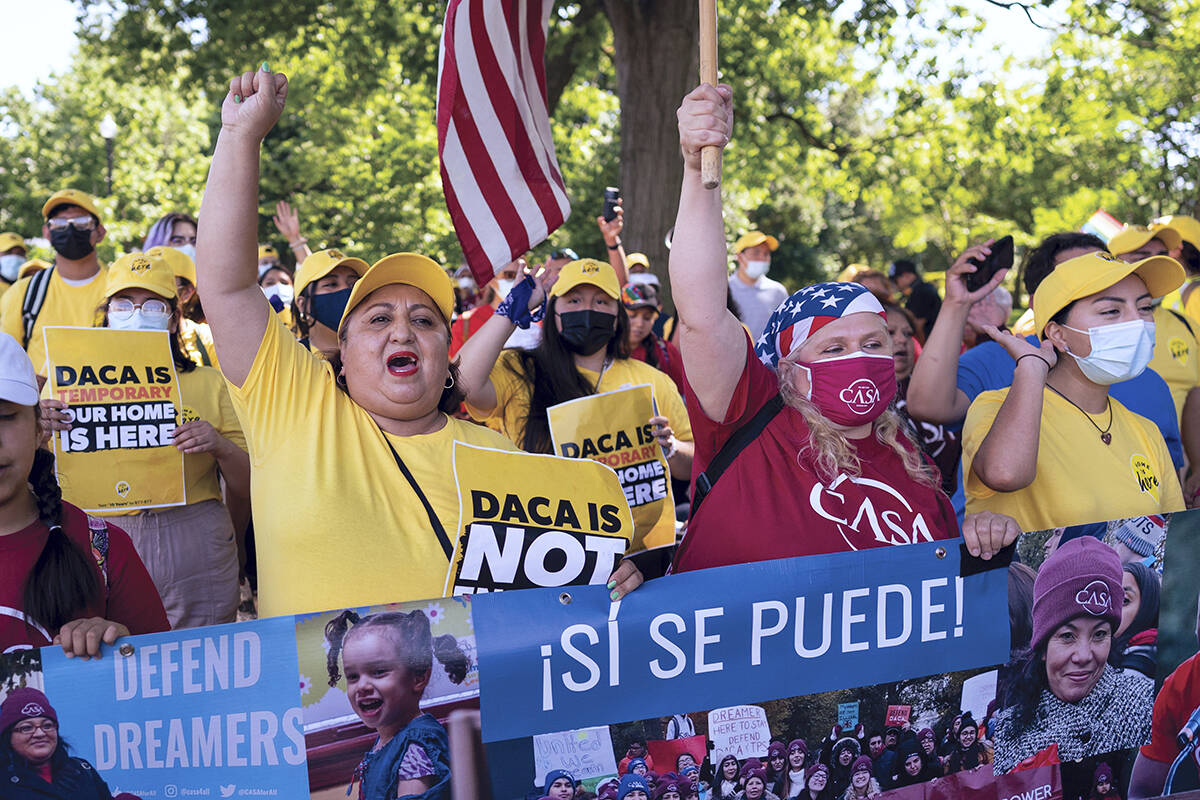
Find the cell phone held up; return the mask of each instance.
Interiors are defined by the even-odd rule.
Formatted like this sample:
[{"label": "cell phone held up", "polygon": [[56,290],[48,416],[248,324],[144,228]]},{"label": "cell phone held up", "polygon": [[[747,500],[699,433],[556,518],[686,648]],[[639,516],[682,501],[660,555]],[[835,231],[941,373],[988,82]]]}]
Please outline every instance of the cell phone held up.
[{"label": "cell phone held up", "polygon": [[1012,268],[1014,261],[1014,244],[1012,235],[1006,235],[994,241],[990,247],[991,253],[982,259],[971,259],[971,263],[977,266],[976,272],[964,275],[965,284],[968,291],[973,292],[978,290],[987,284],[997,272]]},{"label": "cell phone held up", "polygon": [[619,202],[620,194],[619,188],[615,187],[606,187],[604,194],[604,200],[602,214],[602,218],[606,221],[612,221],[616,216],[616,208]]}]

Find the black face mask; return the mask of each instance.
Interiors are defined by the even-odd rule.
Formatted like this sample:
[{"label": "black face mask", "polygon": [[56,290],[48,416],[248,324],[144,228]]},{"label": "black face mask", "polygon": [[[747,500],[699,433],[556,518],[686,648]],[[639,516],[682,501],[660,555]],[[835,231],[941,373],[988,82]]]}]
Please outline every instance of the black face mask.
[{"label": "black face mask", "polygon": [[558,315],[561,321],[561,336],[568,350],[579,355],[590,355],[605,347],[614,334],[617,315],[588,309],[584,310],[563,312]]},{"label": "black face mask", "polygon": [[95,250],[90,240],[93,231],[89,230],[79,231],[72,226],[68,226],[64,229],[58,229],[50,231],[50,242],[56,252],[69,260],[79,260],[85,258]]},{"label": "black face mask", "polygon": [[352,291],[351,287],[333,292],[312,295],[310,299],[311,315],[315,320],[333,331],[337,331]]}]

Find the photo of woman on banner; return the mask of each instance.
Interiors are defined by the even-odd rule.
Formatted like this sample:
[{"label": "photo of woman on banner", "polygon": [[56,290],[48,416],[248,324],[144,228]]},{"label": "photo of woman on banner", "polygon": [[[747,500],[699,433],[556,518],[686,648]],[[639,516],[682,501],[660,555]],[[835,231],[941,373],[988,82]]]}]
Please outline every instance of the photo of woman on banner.
[{"label": "photo of woman on banner", "polygon": [[829,770],[825,764],[817,763],[806,771],[804,791],[798,796],[803,800],[829,800],[834,797],[828,786]]},{"label": "photo of woman on banner", "polygon": [[396,797],[410,797],[425,800],[448,800],[450,794],[449,740],[445,730],[432,715],[421,711],[419,703],[430,678],[435,658],[455,684],[463,682],[472,664],[453,635],[432,636],[429,619],[423,611],[374,613],[360,618],[353,610],[345,610],[327,624],[325,632],[328,645],[327,666],[330,687],[336,685],[344,674],[350,705],[361,721],[378,734],[375,742],[355,770],[352,783],[358,783],[363,800],[389,800]]},{"label": "photo of woman on banner", "polygon": [[1060,758],[1064,762],[1143,744],[1149,736],[1155,682],[1139,672],[1114,668],[1108,663],[1113,634],[1121,624],[1121,562],[1112,548],[1086,535],[1064,543],[1040,566],[1034,588],[1032,647],[1009,667],[1015,675],[1008,683],[1002,708],[991,720],[995,771],[1002,775],[1054,745]]},{"label": "photo of woman on banner", "polygon": [[165,631],[170,628],[161,600],[127,533],[63,501],[52,453],[38,445],[49,433],[49,422],[40,415],[37,377],[29,357],[13,337],[0,333],[0,465],[0,538],[0,651],[60,644],[70,656],[99,656],[101,643],[112,645],[119,636]]},{"label": "photo of woman on banner", "polygon": [[828,787],[832,797],[840,798],[850,785],[855,761],[862,753],[860,744],[856,738],[845,736],[838,739],[832,748],[828,764],[830,772],[828,782]]},{"label": "photo of woman on banner", "polygon": [[850,783],[842,796],[843,800],[861,800],[878,796],[882,791],[878,781],[872,774],[873,768],[872,759],[868,756],[864,755],[857,758],[852,765]]},{"label": "photo of woman on banner", "polygon": [[979,766],[992,763],[992,745],[980,737],[980,725],[973,719],[972,713],[968,712],[961,716],[956,737],[956,745],[951,751],[946,761],[945,774],[975,769]]},{"label": "photo of woman on banner", "polygon": [[74,800],[112,800],[113,796],[104,780],[90,763],[83,759],[71,756],[67,744],[58,735],[58,716],[45,694],[34,688],[21,688],[11,691],[0,706],[0,790],[5,800],[33,800],[37,798],[58,797]]},{"label": "photo of woman on banner", "polygon": [[1157,673],[1157,631],[1161,590],[1161,579],[1158,573],[1139,561],[1122,563],[1123,604],[1121,624],[1115,632],[1109,662],[1116,667],[1136,670],[1154,680]]},{"label": "photo of woman on banner", "polygon": [[[286,76],[269,72],[265,66],[232,79],[222,106],[222,121],[202,206],[197,259],[199,286],[227,382],[254,458],[255,478],[252,489],[259,568],[259,613],[275,615],[442,596],[455,542],[446,531],[457,531],[460,495],[450,476],[454,440],[492,449],[514,450],[512,443],[495,432],[451,417],[463,399],[459,370],[448,358],[454,291],[452,280],[433,260],[415,253],[397,253],[379,260],[354,284],[338,326],[339,353],[329,363],[303,348],[280,321],[257,286],[255,264],[259,147],[283,110],[288,88]],[[618,596],[641,581],[631,566],[622,565],[611,579]]]},{"label": "photo of woman on banner", "polygon": [[[670,259],[673,296],[679,315],[679,339],[689,384],[688,404],[697,445],[692,515],[674,567],[680,571],[756,561],[956,538],[960,529],[935,467],[925,458],[892,405],[897,391],[892,345],[882,304],[861,284],[832,282],[811,285],[793,294],[776,309],[758,341],[751,340],[725,303],[728,274],[720,192],[703,188],[699,153],[704,146],[724,147],[729,141],[733,113],[731,89],[702,85],[685,98],[678,112],[684,178]],[[1009,519],[992,515],[966,521],[964,535],[972,554],[989,556],[1015,539],[1018,531]],[[718,457],[731,439],[747,430],[758,432],[725,465]],[[703,472],[716,460],[721,465],[717,481]],[[706,491],[715,498],[700,505]]]},{"label": "photo of woman on banner", "polygon": [[726,754],[718,760],[713,783],[713,800],[733,800],[743,788],[740,775],[740,765],[738,759],[733,754]]},{"label": "photo of woman on banner", "polygon": [[[963,471],[968,513],[988,510],[1014,517],[1024,530],[1042,530],[1143,514],[1155,514],[1184,510],[1182,487],[1159,428],[1110,397],[1110,385],[1141,375],[1154,353],[1153,301],[1178,287],[1185,277],[1181,265],[1166,256],[1155,256],[1131,264],[1103,252],[1092,252],[1063,262],[1039,284],[1032,300],[1040,346],[991,327],[988,332],[1017,362],[1012,387],[980,394],[972,403],[963,428]],[[1086,482],[1075,479],[1079,465],[1086,465]]]},{"label": "photo of woman on banner", "polygon": [[804,790],[808,753],[808,746],[804,739],[794,739],[787,744],[787,765],[782,784],[781,791],[776,793],[786,800],[799,797]]},{"label": "photo of woman on banner", "polygon": [[[116,519],[128,531],[161,596],[173,629],[234,622],[238,603],[239,548],[250,518],[250,461],[242,431],[219,370],[197,365],[185,352],[179,330],[182,317],[176,291],[175,274],[165,260],[137,252],[118,258],[108,269],[104,304],[101,310],[102,327],[124,330],[167,331],[178,382],[182,417],[174,429],[173,440],[176,451],[182,452],[186,505],[129,512],[97,512],[102,516]],[[72,417],[65,402],[53,398],[42,401],[46,415],[56,420],[55,430],[70,430]],[[65,480],[80,479],[67,472]]]}]

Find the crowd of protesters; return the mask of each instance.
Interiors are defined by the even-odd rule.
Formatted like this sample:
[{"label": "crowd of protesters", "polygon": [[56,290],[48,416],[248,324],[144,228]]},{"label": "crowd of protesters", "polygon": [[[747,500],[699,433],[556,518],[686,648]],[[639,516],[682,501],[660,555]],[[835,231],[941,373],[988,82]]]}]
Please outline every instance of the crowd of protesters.
[{"label": "crowd of protesters", "polygon": [[[790,289],[768,276],[779,241],[767,232],[748,231],[727,249],[720,194],[701,185],[700,150],[730,141],[733,115],[730,89],[700,86],[684,99],[678,115],[684,174],[669,264],[653,264],[621,243],[624,209],[597,222],[609,250],[602,261],[562,247],[542,264],[514,260],[480,288],[468,270],[445,268],[423,254],[310,250],[296,210],[280,202],[274,221],[292,256],[258,240],[260,144],[285,109],[287,80],[264,67],[231,81],[202,206],[196,214],[170,210],[111,265],[99,261],[106,220],[91,196],[72,188],[55,192],[41,208],[53,262],[29,258],[28,233],[0,233],[0,606],[0,649],[55,643],[84,658],[123,635],[233,621],[243,574],[254,575],[262,614],[277,615],[440,596],[451,551],[433,534],[459,530],[451,457],[455,441],[496,449],[551,453],[547,407],[632,384],[651,384],[658,412],[647,423],[684,495],[674,571],[963,537],[970,554],[991,559],[1021,532],[1183,510],[1200,494],[1200,349],[1194,275],[1200,274],[1200,223],[1186,216],[1127,229],[1107,243],[1088,233],[1059,232],[1028,250],[1022,274],[1032,307],[1016,320],[1004,268],[970,289],[967,280],[991,256],[992,239],[967,248],[945,274],[942,293],[905,257],[885,271],[856,266],[841,279]],[[49,365],[43,330],[58,326],[167,331],[189,420],[179,420],[173,444],[183,454],[188,505],[105,516],[85,514],[67,500],[74,477],[58,470],[46,440],[71,426],[70,408],[42,393]],[[866,741],[834,735],[811,755],[804,740],[777,743],[765,763],[718,760],[707,775],[683,768],[649,778],[629,769],[612,796],[690,798],[706,782],[713,798],[853,798],[992,762],[992,743],[968,714],[945,736],[891,729]],[[1103,620],[1125,663],[1096,662],[1097,704],[1145,689],[1147,614],[1124,620],[1108,607]],[[1046,700],[1030,683],[994,729],[999,741],[1020,737]],[[1052,672],[1045,650],[1072,620],[1034,609],[1031,675]],[[1157,606],[1157,576],[1114,569],[1102,565],[1114,593]],[[610,577],[614,600],[639,585],[644,573],[629,559]],[[1005,755],[1008,764],[1042,740],[1034,737]]]}]

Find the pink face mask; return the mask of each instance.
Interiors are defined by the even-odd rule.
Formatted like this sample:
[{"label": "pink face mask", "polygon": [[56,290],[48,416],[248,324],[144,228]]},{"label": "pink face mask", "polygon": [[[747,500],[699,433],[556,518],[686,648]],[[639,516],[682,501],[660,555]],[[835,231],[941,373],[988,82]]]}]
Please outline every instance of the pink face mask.
[{"label": "pink face mask", "polygon": [[813,362],[797,363],[809,373],[810,385],[809,398],[828,420],[840,425],[850,427],[872,422],[885,411],[892,401],[897,391],[893,356],[858,352],[849,355]]}]

